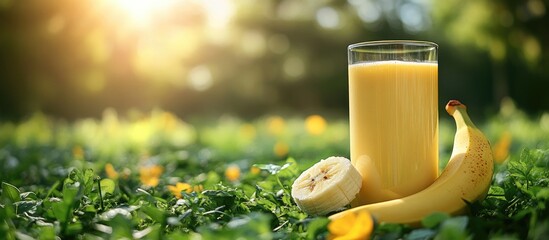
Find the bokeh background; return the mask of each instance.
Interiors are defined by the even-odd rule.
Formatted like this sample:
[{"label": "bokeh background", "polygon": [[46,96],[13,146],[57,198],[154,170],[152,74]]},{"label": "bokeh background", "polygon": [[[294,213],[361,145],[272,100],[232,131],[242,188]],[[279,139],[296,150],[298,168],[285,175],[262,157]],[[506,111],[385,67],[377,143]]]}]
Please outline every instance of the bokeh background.
[{"label": "bokeh background", "polygon": [[100,117],[106,108],[123,112],[133,110],[148,111],[157,108],[172,112],[181,117],[233,115],[250,119],[270,113],[301,114],[321,113],[345,118],[348,111],[346,47],[350,44],[369,40],[392,39],[428,40],[440,44],[439,71],[441,109],[450,98],[460,99],[469,106],[474,115],[483,116],[497,112],[503,99],[512,99],[518,107],[533,115],[549,110],[549,25],[547,0],[449,0],[445,1],[423,0],[357,0],[339,1],[319,0],[81,0],[0,0],[0,120],[20,120],[38,111],[62,119],[72,120],[88,117]]}]

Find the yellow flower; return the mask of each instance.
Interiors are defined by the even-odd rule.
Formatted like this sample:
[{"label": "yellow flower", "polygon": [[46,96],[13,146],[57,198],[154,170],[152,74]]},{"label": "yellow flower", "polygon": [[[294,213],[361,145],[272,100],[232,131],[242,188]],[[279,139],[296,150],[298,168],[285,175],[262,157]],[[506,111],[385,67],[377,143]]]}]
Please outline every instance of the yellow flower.
[{"label": "yellow flower", "polygon": [[202,185],[197,185],[193,187],[193,191],[198,192],[202,192],[204,189]]},{"label": "yellow flower", "polygon": [[147,186],[153,187],[157,186],[159,182],[159,178],[163,172],[163,167],[157,165],[153,165],[151,166],[145,166],[140,168],[140,179],[143,184]]},{"label": "yellow flower", "polygon": [[107,177],[114,180],[118,179],[119,174],[118,173],[114,168],[112,164],[111,163],[107,163],[105,166],[105,170]]},{"label": "yellow flower", "polygon": [[268,131],[273,135],[279,135],[284,131],[285,127],[285,122],[283,118],[278,116],[273,116],[275,117],[271,117],[268,121]]},{"label": "yellow flower", "polygon": [[84,155],[84,151],[81,146],[75,146],[74,148],[73,146],[72,153],[74,158],[77,159],[83,159]]},{"label": "yellow flower", "polygon": [[276,156],[283,157],[287,155],[289,151],[289,145],[283,142],[278,142],[274,145],[273,149],[273,153],[274,152]]},{"label": "yellow flower", "polygon": [[236,165],[231,165],[226,169],[225,173],[225,177],[229,180],[231,181],[235,181],[239,180],[241,171],[240,172],[240,168]]},{"label": "yellow flower", "polygon": [[256,175],[260,173],[261,171],[261,169],[255,166],[252,166],[250,169],[250,173],[254,175]]},{"label": "yellow flower", "polygon": [[309,134],[314,135],[318,135],[322,134],[325,130],[327,125],[326,121],[322,116],[318,115],[311,115],[306,118],[305,123],[306,130],[307,130]]},{"label": "yellow flower", "polygon": [[369,239],[371,233],[373,229],[373,221],[371,215],[366,211],[360,211],[358,212],[350,212],[342,217],[332,221],[327,226],[330,233],[328,239],[336,240],[359,239]]},{"label": "yellow flower", "polygon": [[505,131],[500,138],[495,144],[493,148],[494,161],[497,163],[501,163],[505,161],[509,155],[509,151],[511,143],[512,137],[509,131]]},{"label": "yellow flower", "polygon": [[176,197],[180,199],[182,196],[181,192],[184,191],[188,193],[191,193],[193,190],[192,186],[190,185],[191,184],[178,182],[175,186],[171,185],[167,186],[168,190]]}]

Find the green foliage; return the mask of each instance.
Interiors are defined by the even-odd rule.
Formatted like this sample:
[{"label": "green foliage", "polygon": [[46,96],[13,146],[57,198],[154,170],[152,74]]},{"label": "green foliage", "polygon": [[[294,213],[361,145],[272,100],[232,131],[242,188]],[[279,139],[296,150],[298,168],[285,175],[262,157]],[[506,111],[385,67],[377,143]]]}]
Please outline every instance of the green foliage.
[{"label": "green foliage", "polygon": [[549,168],[545,165],[549,154],[549,149],[524,149],[519,155],[514,157],[508,162],[502,165],[498,165],[491,188],[485,200],[479,203],[474,203],[471,207],[471,211],[468,215],[452,217],[446,214],[436,213],[423,219],[422,223],[425,228],[415,229],[408,229],[398,225],[390,224],[381,225],[375,230],[381,239],[398,239],[402,238],[409,239],[544,239],[549,233],[548,221],[549,217],[549,211],[547,207],[549,202]]},{"label": "green foliage", "polygon": [[8,183],[2,182],[2,193],[6,196],[7,200],[11,201],[12,202],[17,202],[21,200],[20,195],[19,197],[20,192],[18,188]]},{"label": "green foliage", "polygon": [[[306,130],[304,118],[287,118],[273,131],[271,116],[248,122],[235,118],[219,120],[215,125],[186,123],[164,112],[158,111],[149,116],[136,120],[120,118],[113,113],[101,120],[82,120],[71,124],[59,123],[40,115],[19,124],[0,123],[2,129],[12,128],[20,130],[5,133],[0,138],[0,164],[5,167],[0,169],[2,184],[0,198],[0,235],[8,239],[98,238],[157,239],[237,239],[323,239],[327,237],[329,220],[324,217],[309,216],[298,209],[290,195],[292,183],[302,171],[321,159],[333,155],[348,156],[348,128],[343,120],[328,120],[328,128],[321,135],[313,135]],[[497,166],[489,193],[484,201],[471,204],[470,213],[459,216],[436,213],[423,219],[423,227],[416,228],[395,224],[376,224],[373,234],[374,239],[541,239],[549,234],[549,135],[543,121],[531,120],[514,108],[514,114],[500,114],[484,124],[479,124],[493,143],[497,143],[503,131],[509,131],[513,137],[509,157]],[[450,123],[441,120],[441,159],[451,151],[453,127]],[[148,186],[141,181],[142,166],[163,166],[156,186]],[[180,191],[181,197],[170,189],[178,183],[188,183],[192,189]],[[285,155],[280,155],[272,148],[281,141],[290,147]],[[239,169],[231,179],[225,172],[231,167]],[[46,134],[39,134],[46,121],[49,128]],[[107,164],[114,168],[108,171]],[[530,133],[530,139],[524,132]]]}]

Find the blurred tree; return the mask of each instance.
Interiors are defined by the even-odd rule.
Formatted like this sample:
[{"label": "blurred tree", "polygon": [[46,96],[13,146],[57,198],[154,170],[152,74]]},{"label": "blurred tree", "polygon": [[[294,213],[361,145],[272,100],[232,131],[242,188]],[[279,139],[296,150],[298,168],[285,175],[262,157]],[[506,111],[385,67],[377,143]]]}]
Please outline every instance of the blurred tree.
[{"label": "blurred tree", "polygon": [[[450,43],[455,50],[451,51],[463,55],[463,59],[457,59],[458,63],[470,60],[466,56],[474,52],[484,53],[489,59],[491,65],[479,65],[474,72],[490,78],[492,91],[492,102],[497,106],[504,97],[510,97],[516,100],[521,107],[534,112],[549,109],[549,95],[544,92],[549,88],[549,34],[546,30],[549,25],[549,17],[546,12],[549,1],[536,0],[518,1],[503,1],[483,0],[479,1],[467,0],[463,1],[451,0],[449,1],[433,1],[433,13],[435,25],[433,31],[441,33],[445,43]],[[468,80],[463,78],[454,78],[450,81],[462,82]],[[470,82],[467,86],[471,87],[476,86]]]},{"label": "blurred tree", "polygon": [[346,115],[347,111],[347,79],[346,46],[355,42],[384,39],[413,39],[434,41],[440,44],[440,92],[441,106],[450,98],[459,98],[480,110],[487,108],[494,109],[503,97],[510,96],[521,106],[533,112],[549,108],[549,95],[543,92],[549,85],[548,51],[546,1],[532,0],[518,2],[487,0],[476,1],[380,0],[317,1],[309,0],[271,0],[265,1],[201,0],[84,0],[80,1],[62,0],[45,1],[37,0],[0,0],[0,118],[16,119],[38,110],[69,119],[90,116],[99,116],[105,107],[113,107],[120,110],[135,108],[146,110],[159,107],[184,115],[234,113],[248,118],[272,112],[299,112],[304,114],[323,111]]}]

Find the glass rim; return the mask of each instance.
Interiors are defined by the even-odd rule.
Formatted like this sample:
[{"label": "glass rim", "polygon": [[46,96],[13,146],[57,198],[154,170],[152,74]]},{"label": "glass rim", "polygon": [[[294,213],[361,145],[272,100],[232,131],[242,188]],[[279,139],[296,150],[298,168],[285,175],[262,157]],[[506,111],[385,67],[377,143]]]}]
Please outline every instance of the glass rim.
[{"label": "glass rim", "polygon": [[368,41],[356,43],[352,44],[348,46],[348,50],[351,51],[358,48],[365,47],[377,47],[381,46],[400,45],[412,46],[421,47],[431,47],[436,49],[438,48],[438,44],[429,41],[411,40],[377,40],[373,41]]}]

